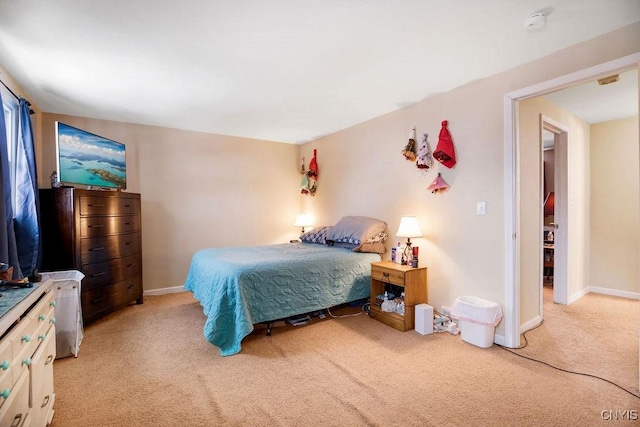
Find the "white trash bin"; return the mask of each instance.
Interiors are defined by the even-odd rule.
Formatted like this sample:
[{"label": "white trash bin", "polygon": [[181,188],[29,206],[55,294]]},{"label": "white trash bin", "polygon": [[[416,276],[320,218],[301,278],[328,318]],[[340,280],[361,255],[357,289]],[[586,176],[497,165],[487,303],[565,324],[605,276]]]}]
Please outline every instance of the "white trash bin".
[{"label": "white trash bin", "polygon": [[85,275],[79,271],[71,270],[70,271],[46,272],[41,273],[43,281],[53,279],[53,288],[56,304],[54,310],[56,334],[56,358],[72,356],[77,357],[80,345],[83,338],[83,326],[80,300],[81,286],[81,281]]},{"label": "white trash bin", "polygon": [[482,348],[488,348],[493,345],[495,334],[495,326],[502,320],[502,310],[500,305],[494,302],[471,296],[463,296],[457,298],[451,309],[451,318],[458,320],[462,339],[467,342]]}]

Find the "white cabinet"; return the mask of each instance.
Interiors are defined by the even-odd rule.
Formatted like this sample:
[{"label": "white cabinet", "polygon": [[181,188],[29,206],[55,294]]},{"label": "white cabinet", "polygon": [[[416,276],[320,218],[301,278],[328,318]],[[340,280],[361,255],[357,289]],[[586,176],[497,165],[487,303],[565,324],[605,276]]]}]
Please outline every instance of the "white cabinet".
[{"label": "white cabinet", "polygon": [[8,426],[25,427],[44,427],[52,421],[55,396],[53,386],[53,362],[56,350],[55,337],[54,294],[51,289],[52,280],[40,285],[0,317],[0,427]]}]

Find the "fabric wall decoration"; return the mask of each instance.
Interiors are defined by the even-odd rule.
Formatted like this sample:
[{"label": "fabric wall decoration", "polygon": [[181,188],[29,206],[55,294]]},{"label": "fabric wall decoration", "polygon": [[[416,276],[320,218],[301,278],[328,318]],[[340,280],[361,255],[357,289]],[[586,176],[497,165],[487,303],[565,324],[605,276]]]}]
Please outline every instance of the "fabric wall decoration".
[{"label": "fabric wall decoration", "polygon": [[416,161],[416,129],[417,128],[413,127],[410,132],[409,136],[409,140],[402,152],[406,160],[411,161]]},{"label": "fabric wall decoration", "polygon": [[301,191],[301,194],[308,194],[314,196],[316,192],[317,188],[318,169],[317,160],[317,151],[315,148],[313,152],[313,157],[310,162],[308,170],[303,176],[300,187]]},{"label": "fabric wall decoration", "polygon": [[423,133],[422,141],[419,147],[417,160],[416,163],[417,168],[422,170],[426,172],[433,166],[433,160],[430,148],[429,147],[427,139],[429,134]]},{"label": "fabric wall decoration", "polygon": [[456,158],[455,151],[452,139],[450,134],[447,128],[448,121],[444,120],[442,123],[442,127],[440,131],[439,138],[436,148],[432,156],[441,163],[448,168],[452,168],[456,163]]},{"label": "fabric wall decoration", "polygon": [[433,193],[438,193],[447,191],[450,188],[449,185],[445,182],[440,173],[439,172],[437,176],[427,188],[427,189],[431,191]]}]

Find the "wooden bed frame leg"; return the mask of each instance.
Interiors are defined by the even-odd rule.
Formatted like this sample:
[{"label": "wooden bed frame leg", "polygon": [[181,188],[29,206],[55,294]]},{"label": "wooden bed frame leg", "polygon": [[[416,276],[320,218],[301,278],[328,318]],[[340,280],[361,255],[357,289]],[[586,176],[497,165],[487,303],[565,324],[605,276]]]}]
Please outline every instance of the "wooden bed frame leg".
[{"label": "wooden bed frame leg", "polygon": [[267,332],[266,331],[266,336],[271,336],[271,330],[272,322],[266,322]]}]

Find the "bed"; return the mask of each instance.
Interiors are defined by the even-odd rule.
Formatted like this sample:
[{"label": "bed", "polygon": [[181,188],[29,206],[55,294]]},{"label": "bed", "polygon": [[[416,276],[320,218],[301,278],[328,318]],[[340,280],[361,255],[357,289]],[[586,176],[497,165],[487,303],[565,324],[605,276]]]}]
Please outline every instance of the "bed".
[{"label": "bed", "polygon": [[[255,324],[269,322],[370,297],[370,262],[380,261],[384,240],[376,246],[376,252],[363,252],[365,239],[357,243],[355,238],[337,238],[329,233],[333,227],[324,227],[324,237],[312,242],[305,239],[301,242],[261,246],[243,247],[210,248],[197,251],[193,256],[184,287],[192,293],[202,306],[205,316],[204,335],[209,342],[218,347],[222,356],[240,353],[242,340],[253,331]],[[356,234],[363,238],[370,233]],[[316,227],[316,235],[321,234]]]}]

